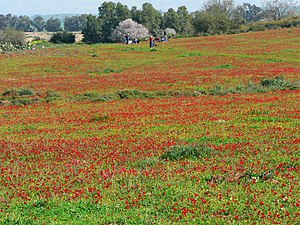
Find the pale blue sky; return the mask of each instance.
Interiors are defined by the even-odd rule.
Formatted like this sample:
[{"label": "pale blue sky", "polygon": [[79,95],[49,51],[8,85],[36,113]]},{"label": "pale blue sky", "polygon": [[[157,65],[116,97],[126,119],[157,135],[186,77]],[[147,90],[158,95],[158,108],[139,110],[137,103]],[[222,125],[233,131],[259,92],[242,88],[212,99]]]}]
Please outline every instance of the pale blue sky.
[{"label": "pale blue sky", "polygon": [[[26,15],[30,16],[38,14],[64,14],[69,13],[82,14],[87,13],[98,14],[98,7],[105,1],[93,0],[0,0],[0,13],[5,15],[9,13],[16,15]],[[189,11],[195,11],[202,8],[202,4],[207,0],[188,0],[184,1],[176,0],[148,0],[142,1],[134,0],[130,1],[122,0],[112,2],[120,2],[126,5],[130,8],[133,6],[138,6],[139,10],[144,2],[148,2],[152,4],[156,9],[160,10],[167,11],[168,8],[172,8],[176,10],[180,6],[185,5]],[[241,4],[244,2],[248,2],[252,4],[261,5],[261,0],[235,0],[235,4]]]}]

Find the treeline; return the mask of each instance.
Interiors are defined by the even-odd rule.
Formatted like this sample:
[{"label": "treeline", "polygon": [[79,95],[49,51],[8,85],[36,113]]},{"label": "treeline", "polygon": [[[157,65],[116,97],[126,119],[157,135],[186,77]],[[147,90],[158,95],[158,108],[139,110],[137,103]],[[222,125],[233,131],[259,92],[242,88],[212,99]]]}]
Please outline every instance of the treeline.
[{"label": "treeline", "polygon": [[82,31],[86,25],[86,21],[87,15],[85,14],[79,15],[77,16],[65,17],[63,21],[58,18],[51,17],[47,20],[41,16],[37,16],[32,19],[27,16],[17,16],[9,14],[5,15],[0,15],[0,30],[3,30],[9,28],[25,32],[31,32],[35,31],[42,32],[42,31],[55,32],[64,30],[67,31]]},{"label": "treeline", "polygon": [[[153,7],[151,3],[143,3],[141,10],[134,6],[130,9],[121,3],[105,2],[98,8],[98,16],[92,15],[82,15],[67,17],[62,21],[57,18],[52,18],[45,20],[42,16],[38,16],[31,20],[28,16],[0,15],[0,31],[9,28],[25,32],[36,31],[47,31],[52,32],[63,31],[82,31],[85,37],[85,41],[89,43],[102,42],[113,42],[112,33],[121,22],[130,19],[144,26],[153,35],[159,34],[167,28],[175,30],[177,34],[185,36],[198,35],[203,35],[242,32],[248,29],[256,29],[252,24],[256,22],[267,23],[273,23],[269,21],[276,21],[289,18],[292,18],[297,21],[290,25],[295,26],[299,25],[299,18],[295,17],[299,14],[294,0],[266,0],[264,7],[259,7],[254,4],[246,3],[240,5],[236,5],[233,0],[207,0],[203,5],[202,9],[194,12],[189,12],[186,6],[181,6],[176,10],[172,8],[168,9],[167,12],[161,12]],[[260,25],[260,30],[265,25]]]},{"label": "treeline", "polygon": [[[113,42],[112,33],[121,22],[129,18],[147,28],[150,34],[154,35],[161,35],[167,29],[171,29],[175,30],[177,34],[184,36],[199,35],[206,35],[228,33],[244,32],[253,29],[257,29],[252,24],[259,22],[271,23],[274,21],[280,21],[284,19],[292,18],[297,21],[293,23],[289,26],[296,26],[300,25],[300,18],[295,17],[300,14],[296,7],[296,1],[292,0],[265,0],[265,7],[259,7],[254,4],[246,3],[240,5],[236,5],[233,0],[207,0],[204,4],[201,10],[190,13],[185,6],[181,6],[176,10],[172,8],[162,13],[156,9],[149,3],[143,3],[141,10],[134,6],[130,10],[127,6],[120,3],[104,2],[98,9],[99,13],[98,16],[89,15],[87,18],[87,25],[83,31],[85,42]],[[263,29],[261,24],[259,29]]]}]

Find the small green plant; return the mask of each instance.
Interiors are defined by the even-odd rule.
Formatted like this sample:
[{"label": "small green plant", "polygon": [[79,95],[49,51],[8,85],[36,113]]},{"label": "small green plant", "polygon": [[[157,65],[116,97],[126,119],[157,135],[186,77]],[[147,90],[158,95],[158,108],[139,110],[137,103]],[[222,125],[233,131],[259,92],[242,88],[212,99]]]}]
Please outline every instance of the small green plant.
[{"label": "small green plant", "polygon": [[106,68],[106,70],[105,68],[103,72],[106,73],[117,73],[121,72],[121,70],[117,70],[109,68]]},{"label": "small green plant", "polygon": [[46,102],[51,102],[56,100],[60,100],[62,99],[60,95],[56,92],[51,90],[50,90],[46,92],[46,94],[45,98]]},{"label": "small green plant", "polygon": [[2,92],[2,96],[13,98],[19,97],[22,96],[33,96],[37,93],[33,92],[35,91],[31,89],[11,89],[9,90],[8,90],[3,93]]},{"label": "small green plant", "polygon": [[109,116],[105,115],[97,115],[93,117],[92,117],[90,121],[93,122],[101,122],[108,121],[110,119]]},{"label": "small green plant", "polygon": [[215,89],[209,90],[209,93],[212,95],[226,95],[228,92],[228,90],[224,89],[222,85],[220,84],[217,85],[213,88]]},{"label": "small green plant", "polygon": [[19,90],[18,91],[18,96],[23,96],[28,95],[26,96],[31,96],[35,95],[35,94],[34,90],[30,89],[21,89]]},{"label": "small green plant", "polygon": [[151,98],[152,96],[152,94],[151,93],[143,92],[139,90],[120,90],[122,91],[118,91],[116,94],[122,99],[140,98]]},{"label": "small green plant", "polygon": [[214,69],[228,69],[235,68],[235,67],[229,64],[224,64],[226,65],[219,65],[214,67]]},{"label": "small green plant", "polygon": [[199,145],[201,146],[195,145],[181,145],[177,146],[174,146],[167,150],[161,157],[161,159],[166,160],[174,161],[189,158],[206,158],[210,157],[213,150],[212,148],[205,146]]},{"label": "small green plant", "polygon": [[199,56],[203,56],[203,54],[198,52],[189,52],[191,53],[186,53],[178,55],[178,57],[188,57]]}]

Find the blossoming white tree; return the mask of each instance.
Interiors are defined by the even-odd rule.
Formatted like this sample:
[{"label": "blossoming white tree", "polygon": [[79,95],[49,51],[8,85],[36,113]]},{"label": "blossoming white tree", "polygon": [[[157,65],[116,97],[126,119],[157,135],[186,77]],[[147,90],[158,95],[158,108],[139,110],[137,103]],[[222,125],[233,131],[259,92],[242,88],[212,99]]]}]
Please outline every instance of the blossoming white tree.
[{"label": "blossoming white tree", "polygon": [[149,34],[148,29],[143,26],[144,25],[139,24],[131,19],[127,19],[123,21],[119,23],[119,24],[113,32],[112,35],[112,39],[116,41],[120,41],[124,40],[125,35],[129,34],[129,38],[132,39],[139,39],[146,38]]},{"label": "blossoming white tree", "polygon": [[172,28],[166,28],[165,31],[166,35],[171,36],[175,36],[176,35],[176,31]]}]

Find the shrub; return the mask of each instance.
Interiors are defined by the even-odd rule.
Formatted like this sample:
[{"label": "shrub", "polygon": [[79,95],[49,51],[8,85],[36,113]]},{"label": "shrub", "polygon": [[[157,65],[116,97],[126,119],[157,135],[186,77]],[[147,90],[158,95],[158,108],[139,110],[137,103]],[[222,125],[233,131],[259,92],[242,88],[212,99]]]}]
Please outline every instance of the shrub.
[{"label": "shrub", "polygon": [[51,36],[50,42],[58,44],[61,43],[67,43],[65,44],[74,43],[75,41],[75,35],[71,33],[64,31],[65,32],[60,32],[53,34],[52,38]]},{"label": "shrub", "polygon": [[25,45],[26,43],[25,39],[26,41],[25,33],[21,31],[19,31],[9,28],[0,31],[0,43],[4,44],[5,43],[9,43],[13,45]]},{"label": "shrub", "polygon": [[206,146],[190,145],[185,145],[181,146],[174,146],[167,150],[161,157],[161,159],[166,160],[174,161],[189,158],[206,158],[210,157],[213,150],[212,148]]},{"label": "shrub", "polygon": [[23,96],[28,95],[26,96],[31,96],[35,95],[35,94],[34,90],[30,89],[20,89],[19,91],[18,89],[18,94],[19,96]]},{"label": "shrub", "polygon": [[50,90],[46,92],[46,94],[45,98],[46,102],[51,102],[56,100],[60,100],[62,99],[59,93],[58,93],[54,91]]},{"label": "shrub", "polygon": [[143,92],[139,90],[120,90],[122,91],[117,91],[117,93],[116,93],[121,99],[125,99],[140,98],[151,98],[153,97],[152,93]]}]

